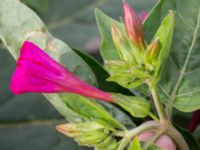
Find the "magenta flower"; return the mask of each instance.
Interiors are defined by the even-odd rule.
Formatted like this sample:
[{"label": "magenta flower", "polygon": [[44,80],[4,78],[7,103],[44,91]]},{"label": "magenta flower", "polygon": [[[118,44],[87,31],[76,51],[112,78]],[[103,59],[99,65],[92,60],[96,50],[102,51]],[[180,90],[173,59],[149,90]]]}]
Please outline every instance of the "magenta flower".
[{"label": "magenta flower", "polygon": [[99,99],[110,102],[113,102],[111,94],[102,91],[82,81],[63,66],[57,62],[46,53],[31,42],[25,41],[21,49],[20,55],[17,62],[17,66],[11,81],[11,87],[10,85],[11,91],[15,94],[20,94],[28,92],[51,93],[68,92],[78,94],[92,98]]},{"label": "magenta flower", "polygon": [[135,45],[139,47],[140,49],[142,45],[143,47],[144,45],[144,32],[142,26],[141,20],[139,19],[137,15],[134,11],[129,5],[127,2],[124,2],[123,9],[124,7],[124,21],[127,33],[129,37]]}]

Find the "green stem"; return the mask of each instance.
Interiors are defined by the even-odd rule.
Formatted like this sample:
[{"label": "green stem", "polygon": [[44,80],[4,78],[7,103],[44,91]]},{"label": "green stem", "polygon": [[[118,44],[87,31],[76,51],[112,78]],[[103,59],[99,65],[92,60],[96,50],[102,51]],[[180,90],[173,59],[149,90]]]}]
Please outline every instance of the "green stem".
[{"label": "green stem", "polygon": [[151,92],[153,99],[154,103],[160,119],[162,121],[160,122],[167,120],[166,114],[165,113],[164,108],[161,102],[157,92],[156,86],[151,87],[150,85],[150,87]]},{"label": "green stem", "polygon": [[127,145],[129,142],[129,140],[125,138],[123,138],[120,142],[119,146],[118,146],[117,150],[124,150]]},{"label": "green stem", "polygon": [[130,140],[139,134],[143,133],[143,132],[155,129],[158,129],[160,125],[159,123],[155,122],[149,122],[145,124],[143,124],[141,125],[136,128],[133,129],[129,131],[126,131],[125,138],[129,139]]},{"label": "green stem", "polygon": [[143,124],[131,130],[127,131],[119,131],[114,133],[115,136],[123,137],[122,140],[121,140],[117,150],[124,150],[128,143],[136,136],[146,131],[152,130],[154,129],[158,129],[160,125],[160,124],[154,121],[153,122],[149,122],[145,124]]},{"label": "green stem", "polygon": [[190,150],[188,145],[182,135],[172,126],[170,126],[166,132],[166,134],[170,136],[174,141],[178,147],[179,150]]},{"label": "green stem", "polygon": [[152,119],[158,122],[160,120],[156,117],[158,116],[156,116],[152,113],[150,111],[149,115]]}]

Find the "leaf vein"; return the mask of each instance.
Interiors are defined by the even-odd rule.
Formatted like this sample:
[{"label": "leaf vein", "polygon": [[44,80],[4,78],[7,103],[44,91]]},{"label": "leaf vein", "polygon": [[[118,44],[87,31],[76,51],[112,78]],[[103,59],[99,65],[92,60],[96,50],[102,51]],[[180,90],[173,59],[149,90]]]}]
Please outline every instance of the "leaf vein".
[{"label": "leaf vein", "polygon": [[[192,95],[192,94],[200,92],[200,89],[196,89],[198,90],[189,91],[191,92],[181,93],[176,96],[176,97],[180,97]],[[198,87],[197,86],[197,88],[198,88]]]},{"label": "leaf vein", "polygon": [[194,35],[192,39],[192,42],[190,46],[187,54],[186,59],[182,68],[179,76],[173,90],[171,95],[170,96],[167,106],[167,112],[168,116],[170,116],[172,111],[173,106],[176,96],[178,90],[183,78],[184,78],[185,72],[187,68],[190,57],[193,49],[195,45],[195,43],[197,39],[197,35],[200,25],[200,8],[199,11],[197,19],[197,23],[196,27],[194,31]]}]

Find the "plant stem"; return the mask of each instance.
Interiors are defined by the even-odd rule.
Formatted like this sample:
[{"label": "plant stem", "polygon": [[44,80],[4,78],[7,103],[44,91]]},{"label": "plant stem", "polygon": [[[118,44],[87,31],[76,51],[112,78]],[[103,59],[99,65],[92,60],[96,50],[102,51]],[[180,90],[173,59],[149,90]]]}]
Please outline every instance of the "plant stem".
[{"label": "plant stem", "polygon": [[120,142],[119,146],[118,146],[117,150],[124,150],[126,146],[129,142],[129,140],[125,138],[123,138]]},{"label": "plant stem", "polygon": [[148,131],[154,129],[158,129],[160,125],[159,123],[155,122],[148,122],[150,123],[143,124],[139,126],[138,127],[133,129],[129,131],[126,131],[125,138],[127,138],[131,140],[131,139],[139,134],[144,133],[142,132]]},{"label": "plant stem", "polygon": [[189,150],[189,147],[182,135],[172,126],[169,126],[168,131],[167,129],[166,134],[170,136],[174,141],[180,150]]},{"label": "plant stem", "polygon": [[154,129],[158,129],[160,125],[160,124],[154,121],[152,122],[148,122],[150,123],[143,124],[131,130],[127,131],[121,131],[115,132],[115,134],[113,135],[123,137],[117,150],[124,150],[124,149],[129,142],[136,136],[146,131],[152,130]]},{"label": "plant stem", "polygon": [[150,111],[149,115],[152,119],[158,122],[160,120],[156,117],[158,116],[156,116],[152,113]]},{"label": "plant stem", "polygon": [[153,87],[150,86],[151,93],[153,98],[154,103],[160,119],[162,121],[160,122],[167,120],[166,114],[165,113],[164,108],[162,104],[158,95],[156,86],[151,86]]}]

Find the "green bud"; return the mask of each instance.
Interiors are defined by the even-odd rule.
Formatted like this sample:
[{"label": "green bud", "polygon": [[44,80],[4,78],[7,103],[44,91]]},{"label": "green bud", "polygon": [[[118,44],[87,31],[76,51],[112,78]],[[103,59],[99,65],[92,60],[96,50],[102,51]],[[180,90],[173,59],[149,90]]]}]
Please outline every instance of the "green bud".
[{"label": "green bud", "polygon": [[150,77],[149,73],[147,73],[143,65],[139,66],[135,63],[134,62],[130,63],[128,62],[120,61],[114,60],[116,61],[106,61],[105,63],[106,67],[110,74],[110,77],[106,80],[108,81],[112,81],[116,82],[122,86],[128,88],[134,88],[144,83],[145,83],[146,79],[147,79]]},{"label": "green bud", "polygon": [[107,138],[95,147],[95,150],[116,150],[118,146],[117,142],[116,141],[116,140],[111,137],[107,137]]},{"label": "green bud", "polygon": [[137,49],[136,47],[134,48],[134,47],[128,38],[127,36],[126,38],[126,34],[124,34],[122,30],[120,33],[120,31],[114,23],[111,28],[112,36],[113,41],[115,46],[117,50],[121,60],[130,61],[135,61],[134,50],[135,49]]},{"label": "green bud", "polygon": [[149,74],[145,72],[146,71],[141,69],[143,68],[136,67],[132,67],[128,70],[126,71],[131,74],[135,77],[141,79],[145,79],[149,78]]},{"label": "green bud", "polygon": [[109,130],[105,129],[102,129],[94,131],[82,132],[78,137],[77,136],[75,140],[81,145],[93,146],[98,144],[104,140],[108,135],[109,134]]},{"label": "green bud", "polygon": [[154,65],[155,65],[157,59],[160,51],[161,49],[161,44],[158,38],[156,38],[147,48],[147,49],[145,53],[144,59],[144,63],[146,64],[149,69],[150,67],[150,70],[152,70]]},{"label": "green bud", "polygon": [[93,121],[93,122],[75,123],[70,123],[59,125],[56,127],[57,130],[67,136],[71,137],[75,137],[79,136],[82,132],[86,132],[100,129],[104,129],[104,127],[97,122]]},{"label": "green bud", "polygon": [[112,141],[112,137],[110,136],[108,137],[107,137],[100,143],[96,145],[95,149],[98,150],[104,150],[106,146],[107,148],[108,146]]}]

